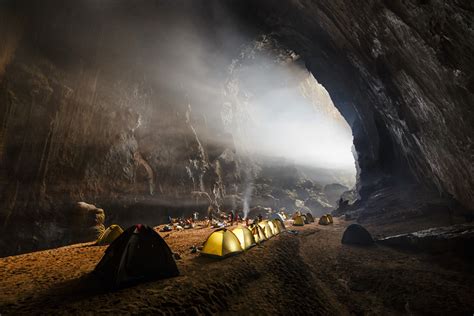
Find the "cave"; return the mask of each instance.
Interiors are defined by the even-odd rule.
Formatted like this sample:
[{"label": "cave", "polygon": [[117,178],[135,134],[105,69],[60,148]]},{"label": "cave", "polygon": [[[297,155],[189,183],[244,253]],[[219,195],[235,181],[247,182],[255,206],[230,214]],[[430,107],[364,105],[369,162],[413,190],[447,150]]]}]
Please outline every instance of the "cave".
[{"label": "cave", "polygon": [[[317,314],[464,314],[473,313],[474,279],[472,272],[474,225],[474,111],[474,5],[469,1],[372,0],[361,3],[348,0],[291,1],[247,0],[110,1],[8,0],[0,3],[0,232],[0,313],[53,312],[78,313]],[[140,283],[117,292],[106,289],[92,270],[113,251],[95,243],[112,223],[130,229],[116,239],[137,235],[142,223],[154,228],[169,247],[181,276]],[[244,227],[281,219],[287,231],[271,226],[278,235],[238,255],[220,260],[204,258],[208,234],[231,230],[236,220]],[[346,242],[363,234],[365,246]],[[110,306],[87,304],[105,299]]]}]

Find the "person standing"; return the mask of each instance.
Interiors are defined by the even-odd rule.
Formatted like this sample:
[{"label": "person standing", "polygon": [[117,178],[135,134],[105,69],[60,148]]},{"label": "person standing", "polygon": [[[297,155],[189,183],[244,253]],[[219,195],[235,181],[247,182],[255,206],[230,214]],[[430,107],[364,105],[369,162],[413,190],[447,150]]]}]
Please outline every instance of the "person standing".
[{"label": "person standing", "polygon": [[214,210],[211,204],[208,208],[208,226],[212,226],[212,223]]},{"label": "person standing", "polygon": [[230,225],[233,226],[234,220],[234,212],[231,210],[229,214],[229,217]]}]

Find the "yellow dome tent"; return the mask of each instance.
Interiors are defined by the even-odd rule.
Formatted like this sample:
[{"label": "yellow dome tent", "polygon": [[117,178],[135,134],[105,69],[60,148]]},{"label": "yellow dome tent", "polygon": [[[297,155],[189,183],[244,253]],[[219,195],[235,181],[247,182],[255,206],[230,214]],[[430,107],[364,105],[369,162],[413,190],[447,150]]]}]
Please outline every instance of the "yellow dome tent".
[{"label": "yellow dome tent", "polygon": [[255,240],[253,235],[251,231],[246,227],[242,226],[239,226],[233,230],[234,235],[239,239],[240,243],[241,246],[243,250],[246,250],[256,245]]},{"label": "yellow dome tent", "polygon": [[293,225],[294,226],[304,226],[304,218],[303,220],[302,216],[297,216],[294,218]]},{"label": "yellow dome tent", "polygon": [[254,224],[250,226],[251,231],[254,238],[257,243],[260,243],[266,240],[268,240],[267,239],[264,232],[261,227],[257,224]]},{"label": "yellow dome tent", "polygon": [[123,229],[118,225],[112,224],[114,225],[109,226],[99,237],[96,242],[96,245],[107,245],[111,243],[123,233]]},{"label": "yellow dome tent", "polygon": [[273,222],[274,221],[268,220],[268,222],[267,220],[268,224],[270,227],[273,235],[277,235],[279,232],[279,231],[275,226]]},{"label": "yellow dome tent", "polygon": [[280,234],[281,231],[280,228],[276,222],[279,222],[279,220],[275,220],[277,219],[270,221],[269,220],[269,224],[272,224],[273,228],[273,232],[275,236],[276,235]]},{"label": "yellow dome tent", "polygon": [[334,222],[333,219],[332,215],[330,214],[325,215],[328,217],[330,223],[332,224]]},{"label": "yellow dome tent", "polygon": [[327,215],[324,215],[320,217],[319,222],[320,225],[329,225],[331,223],[330,220]]},{"label": "yellow dome tent", "polygon": [[275,219],[274,218],[273,223],[276,228],[278,232],[279,233],[283,232],[285,229],[285,228],[281,221],[277,219]]},{"label": "yellow dome tent", "polygon": [[215,231],[209,236],[205,242],[201,251],[201,254],[213,257],[218,257],[220,258],[225,257],[242,252],[242,248],[239,240],[234,233],[228,230],[224,229],[219,230]]},{"label": "yellow dome tent", "polygon": [[262,228],[262,229],[264,232],[267,239],[268,239],[274,236],[273,231],[267,220],[264,220],[257,224]]}]

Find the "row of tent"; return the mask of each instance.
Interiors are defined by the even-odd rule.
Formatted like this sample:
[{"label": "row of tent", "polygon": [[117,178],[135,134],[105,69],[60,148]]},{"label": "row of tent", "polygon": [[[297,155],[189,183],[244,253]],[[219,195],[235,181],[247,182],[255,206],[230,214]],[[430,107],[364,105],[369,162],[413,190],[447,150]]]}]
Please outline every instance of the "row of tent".
[{"label": "row of tent", "polygon": [[[268,221],[262,221],[257,227],[254,225],[250,227],[252,230],[251,235],[252,233],[255,243],[257,243],[266,240],[274,235],[279,233],[285,229],[284,224],[284,219],[282,215],[278,213],[272,215]],[[123,229],[118,225],[113,224],[106,229],[97,240],[96,245],[107,245],[111,243],[123,233]],[[311,213],[307,213],[306,215],[298,215],[294,216],[293,226],[301,226],[315,222],[315,220]],[[320,225],[328,225],[333,223],[333,218],[329,213],[320,217],[319,222]],[[238,227],[232,231],[235,235],[242,236],[250,236],[250,234],[242,231],[244,227]],[[249,249],[246,243],[242,244],[243,237],[239,238],[243,250]],[[258,232],[263,229],[263,233]],[[268,225],[263,224],[268,222]]]},{"label": "row of tent", "polygon": [[249,249],[257,244],[265,241],[280,233],[285,230],[284,222],[281,220],[276,218],[272,220],[264,220],[256,224],[251,225],[248,227],[239,225],[239,226],[231,231],[224,228],[214,231],[206,240],[201,251],[202,255],[219,258],[223,258],[229,256],[237,254]]},{"label": "row of tent", "polygon": [[[132,226],[124,231],[117,225],[111,225],[99,238],[95,244],[100,245],[110,244],[101,260],[94,269],[94,274],[105,280],[110,287],[116,288],[143,281],[178,276],[179,272],[171,250],[165,241],[153,228],[141,224]],[[247,227],[239,226],[231,231],[224,228],[213,232],[207,239],[203,246],[201,254],[220,258],[239,253],[269,239],[285,230],[284,220],[277,217]],[[308,215],[295,217],[295,223],[314,221],[313,217]],[[332,223],[332,215],[321,216],[319,223]]]},{"label": "row of tent", "polygon": [[[247,227],[243,226],[239,226],[231,231],[224,228],[215,231],[206,239],[200,254],[207,256],[221,258],[236,254],[249,249],[257,244],[269,239],[285,230],[284,219],[281,214],[276,213],[271,216],[269,220],[265,220]],[[302,226],[316,221],[310,212],[305,215],[298,214],[294,217],[293,226]],[[333,223],[333,218],[329,213],[320,217],[319,222],[320,225],[328,225]]]},{"label": "row of tent", "polygon": [[[98,238],[96,245],[105,245],[110,243],[102,258],[95,268],[93,273],[103,280],[108,287],[119,288],[144,281],[178,276],[179,272],[171,250],[163,238],[152,228],[139,224],[131,227],[124,231],[117,225],[112,225]],[[232,254],[236,254],[248,249],[255,245],[276,235],[285,230],[284,223],[278,219],[263,221],[250,227],[239,226],[232,231],[224,229],[214,231],[205,242],[201,253],[215,257],[225,257]]]},{"label": "row of tent", "polygon": [[[246,250],[253,246],[257,243],[262,242],[285,230],[283,217],[279,214],[273,214],[273,219],[262,221],[261,223],[250,226],[250,229],[243,226],[239,226],[231,232],[236,236],[239,241],[242,250]],[[107,245],[111,243],[123,233],[123,229],[117,225],[111,225],[108,229],[103,232],[96,242],[97,245]],[[293,226],[299,226],[315,222],[313,215],[309,213],[305,215],[297,215],[294,217]],[[332,215],[328,214],[321,217],[319,220],[319,225],[328,225],[333,223]],[[223,240],[226,230],[215,231],[216,235],[211,239]],[[212,247],[208,252],[206,247],[206,252],[213,253],[222,253]],[[206,243],[204,245],[208,244],[210,246],[216,244],[212,242]],[[230,237],[226,237],[227,239],[235,241],[235,238]],[[240,250],[236,247],[237,249],[232,252],[233,253]],[[232,242],[233,244],[237,244],[236,242]]]},{"label": "row of tent", "polygon": [[[296,226],[303,226],[306,224],[314,223],[315,221],[314,216],[310,213],[305,214],[307,215],[297,214],[293,217],[293,225]],[[332,215],[328,214],[321,216],[318,223],[321,225],[328,225],[333,223],[333,219]]]}]

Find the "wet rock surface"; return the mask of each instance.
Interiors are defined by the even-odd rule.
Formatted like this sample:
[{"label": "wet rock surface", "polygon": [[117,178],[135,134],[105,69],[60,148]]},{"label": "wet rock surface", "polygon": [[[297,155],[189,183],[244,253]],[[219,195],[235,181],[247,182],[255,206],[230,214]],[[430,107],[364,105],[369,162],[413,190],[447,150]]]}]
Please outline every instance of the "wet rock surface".
[{"label": "wet rock surface", "polygon": [[412,233],[386,237],[377,240],[377,243],[383,245],[405,250],[414,251],[421,251],[436,254],[440,254],[453,253],[459,256],[474,260],[474,224],[463,224],[459,225],[433,228]]}]

